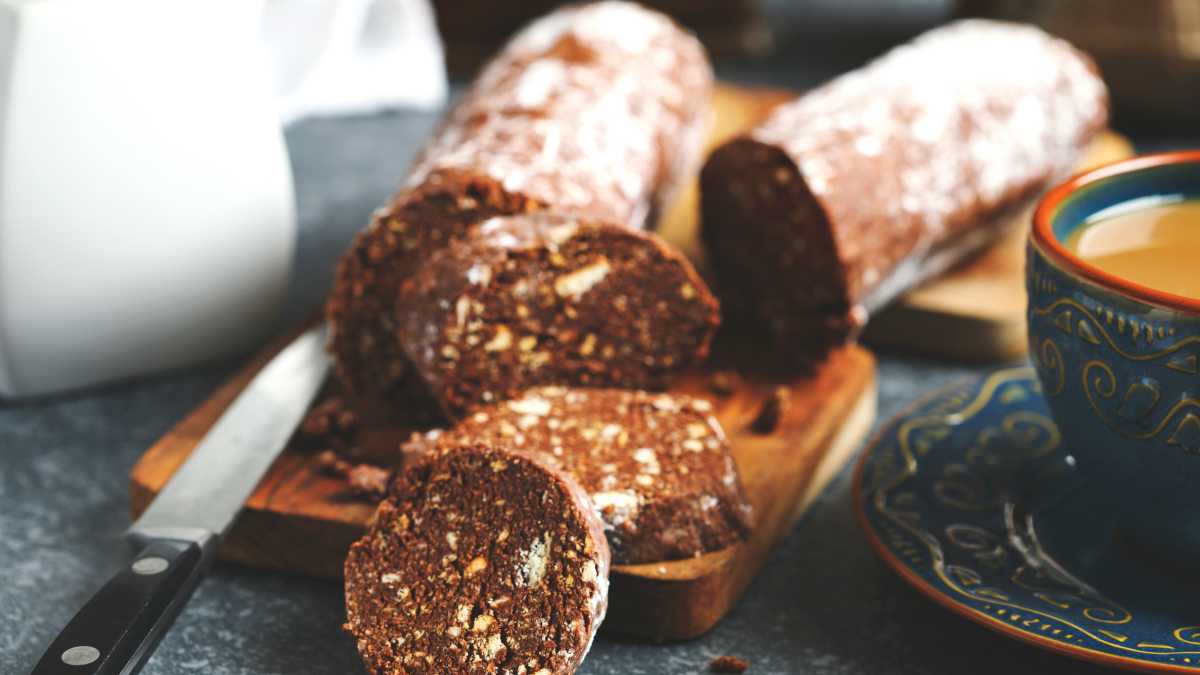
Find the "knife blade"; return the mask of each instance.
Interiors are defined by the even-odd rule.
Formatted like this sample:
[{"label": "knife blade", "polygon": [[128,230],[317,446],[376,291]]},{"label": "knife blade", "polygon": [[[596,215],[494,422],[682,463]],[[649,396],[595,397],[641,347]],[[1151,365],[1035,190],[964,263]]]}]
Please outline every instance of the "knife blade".
[{"label": "knife blade", "polygon": [[214,561],[219,544],[239,512],[303,418],[330,370],[330,360],[324,351],[328,330],[324,323],[303,333],[270,361],[228,407],[148,507],[124,535],[135,551],[133,562],[123,568],[76,614],[43,655],[30,675],[132,675],[140,670]]}]

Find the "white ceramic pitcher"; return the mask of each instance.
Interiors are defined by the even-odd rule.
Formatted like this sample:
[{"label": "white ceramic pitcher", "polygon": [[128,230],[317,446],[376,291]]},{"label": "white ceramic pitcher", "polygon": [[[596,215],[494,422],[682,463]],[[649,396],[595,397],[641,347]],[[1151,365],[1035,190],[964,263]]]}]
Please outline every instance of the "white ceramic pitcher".
[{"label": "white ceramic pitcher", "polygon": [[46,395],[211,359],[249,347],[272,324],[289,279],[295,244],[295,211],[292,177],[273,98],[271,76],[258,39],[262,0],[0,0],[0,396]]}]

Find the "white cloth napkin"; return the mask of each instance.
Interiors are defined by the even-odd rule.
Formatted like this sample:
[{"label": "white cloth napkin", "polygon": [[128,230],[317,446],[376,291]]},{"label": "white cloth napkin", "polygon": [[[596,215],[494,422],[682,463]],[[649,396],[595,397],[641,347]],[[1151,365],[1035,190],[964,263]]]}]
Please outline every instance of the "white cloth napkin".
[{"label": "white cloth napkin", "polygon": [[395,108],[438,109],[445,104],[448,88],[442,48],[429,0],[267,0],[261,35],[276,72],[276,95],[281,123],[285,125],[305,117],[372,113]]}]

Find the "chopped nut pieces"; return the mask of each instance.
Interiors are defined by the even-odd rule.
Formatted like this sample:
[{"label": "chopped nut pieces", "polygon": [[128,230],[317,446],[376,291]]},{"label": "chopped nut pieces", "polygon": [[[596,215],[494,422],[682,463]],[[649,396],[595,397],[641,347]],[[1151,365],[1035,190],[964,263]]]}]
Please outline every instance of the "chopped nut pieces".
[{"label": "chopped nut pieces", "polygon": [[[494,216],[550,209],[636,230],[653,224],[682,180],[702,160],[713,70],[699,41],[664,15],[627,2],[599,2],[564,7],[524,28],[493,58],[449,112],[422,150],[392,201],[375,213],[370,227],[359,235],[338,266],[334,291],[327,307],[337,372],[351,393],[386,392],[403,395],[419,382],[408,379],[409,365],[396,337],[393,313],[400,284],[434,251],[465,235],[470,226]],[[478,271],[471,278],[486,286],[486,272]],[[542,298],[540,288],[529,288],[532,302]],[[599,269],[578,284],[595,283]],[[457,296],[443,298],[453,306]]]},{"label": "chopped nut pieces", "polygon": [[353,635],[369,672],[378,675],[397,673],[440,675],[482,674],[569,675],[579,666],[606,611],[609,555],[599,520],[586,494],[571,479],[525,455],[505,451],[483,444],[439,447],[396,483],[389,498],[380,504],[372,530],[351,548],[346,567],[347,631]]},{"label": "chopped nut pieces", "polygon": [[742,493],[729,445],[708,401],[683,396],[605,389],[546,387],[527,391],[523,397],[485,408],[453,429],[431,438],[415,434],[402,450],[407,463],[438,447],[481,441],[526,452],[573,477],[591,496],[603,520],[614,562],[632,564],[691,557],[727,547],[748,535],[751,511]]},{"label": "chopped nut pieces", "polygon": [[[581,223],[567,216],[541,213],[487,220],[475,233],[431,256],[402,287],[396,309],[398,335],[415,368],[451,419],[460,419],[487,402],[516,398],[531,385],[613,386],[633,389],[662,388],[670,377],[704,357],[720,319],[718,304],[685,258],[655,236],[612,226]],[[679,298],[676,291],[682,283],[692,288],[690,299]]]},{"label": "chopped nut pieces", "polygon": [[710,666],[711,672],[718,673],[738,675],[747,671],[749,667],[748,663],[732,656],[719,656],[713,660]]},{"label": "chopped nut pieces", "polygon": [[401,456],[402,468],[414,465],[430,451],[444,432],[440,429],[435,429],[424,433],[413,432],[407,441],[401,445]]}]

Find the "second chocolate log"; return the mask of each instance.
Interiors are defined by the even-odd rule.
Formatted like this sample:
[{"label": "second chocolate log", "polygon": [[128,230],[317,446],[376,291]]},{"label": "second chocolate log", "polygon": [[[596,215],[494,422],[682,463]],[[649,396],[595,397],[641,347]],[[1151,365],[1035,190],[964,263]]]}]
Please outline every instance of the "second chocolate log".
[{"label": "second chocolate log", "polygon": [[699,162],[707,123],[712,74],[705,52],[695,38],[662,14],[629,2],[607,2],[567,6],[528,25],[486,66],[429,139],[391,203],[380,209],[340,262],[327,314],[334,332],[331,345],[340,378],[352,393],[387,392],[405,381],[408,365],[396,340],[392,311],[399,285],[423,259],[474,224],[493,216],[549,209],[637,229],[650,225],[688,170]]},{"label": "second chocolate log", "polygon": [[747,310],[771,330],[779,346],[804,360],[820,358],[828,349],[855,337],[869,314],[908,289],[966,259],[998,235],[1007,215],[1014,213],[1071,168],[1085,145],[1107,125],[1107,92],[1088,56],[1031,26],[970,19],[933,30],[863,68],[840,77],[779,109],[760,127],[714,151],[701,176],[703,232],[721,282],[724,311]]},{"label": "second chocolate log", "polygon": [[720,320],[718,303],[681,253],[652,234],[611,225],[580,223],[572,217],[547,213],[491,218],[463,239],[433,254],[403,285],[396,306],[397,333],[414,366],[447,415],[455,420],[479,406],[520,396],[528,388],[541,385],[565,385],[651,389],[665,387],[668,378],[703,358]]}]

